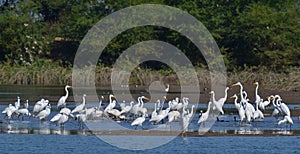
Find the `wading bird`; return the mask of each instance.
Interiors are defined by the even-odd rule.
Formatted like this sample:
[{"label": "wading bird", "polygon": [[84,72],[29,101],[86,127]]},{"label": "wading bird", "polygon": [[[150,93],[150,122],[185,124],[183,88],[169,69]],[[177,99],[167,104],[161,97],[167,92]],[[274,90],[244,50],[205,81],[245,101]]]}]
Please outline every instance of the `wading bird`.
[{"label": "wading bird", "polygon": [[213,102],[209,101],[208,106],[206,112],[202,113],[201,114],[199,119],[197,123],[198,123],[198,124],[200,127],[202,123],[205,128],[205,121],[207,121],[209,115],[211,103]]},{"label": "wading bird", "polygon": [[65,87],[66,95],[61,97],[58,101],[57,106],[58,109],[60,106],[66,106],[66,101],[69,95],[68,87],[69,88],[71,88],[71,86],[67,85]]},{"label": "wading bird", "polygon": [[71,112],[72,113],[74,113],[79,112],[79,113],[83,111],[85,107],[86,99],[85,101],[86,94],[83,94],[83,96],[82,100],[83,100],[81,104],[75,107]]}]

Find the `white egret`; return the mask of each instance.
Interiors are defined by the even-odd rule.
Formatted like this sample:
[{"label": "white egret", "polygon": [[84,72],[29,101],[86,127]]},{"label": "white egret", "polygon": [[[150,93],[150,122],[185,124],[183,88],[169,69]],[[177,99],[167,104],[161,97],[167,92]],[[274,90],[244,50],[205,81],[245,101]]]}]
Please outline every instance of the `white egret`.
[{"label": "white egret", "polygon": [[255,120],[256,119],[260,119],[258,118],[263,119],[264,119],[264,116],[261,110],[260,111],[258,107],[259,105],[256,101],[256,109],[253,114],[253,119]]},{"label": "white egret", "polygon": [[65,107],[61,109],[59,113],[69,115],[71,114],[71,110],[69,108]]},{"label": "white egret", "polygon": [[121,115],[121,111],[120,111],[116,109],[110,109],[112,110],[108,110],[107,113],[115,117],[116,118],[117,118]]},{"label": "white egret", "polygon": [[77,114],[76,117],[78,121],[79,127],[82,128],[83,128],[83,124],[87,119],[87,117],[86,112],[82,112],[84,113]]},{"label": "white egret", "polygon": [[35,113],[39,113],[41,111],[48,105],[49,101],[49,100],[42,99],[39,101],[35,103],[37,104],[34,105],[32,113],[35,114]]},{"label": "white egret", "polygon": [[2,112],[2,114],[6,114],[9,109],[12,105],[13,104],[9,104],[9,106],[5,108]]},{"label": "white egret", "polygon": [[[157,104],[155,102],[155,106],[153,112],[151,114],[151,118],[157,116]],[[159,104],[159,99],[158,102]]]},{"label": "white egret", "polygon": [[50,119],[50,122],[57,122],[59,120],[62,115],[62,113],[58,113]]},{"label": "white egret", "polygon": [[[15,111],[15,112],[18,116],[23,115],[30,117],[31,115],[31,114],[28,109],[29,108],[21,108],[23,109],[19,109]],[[23,120],[23,117],[22,118]]]},{"label": "white egret", "polygon": [[171,101],[171,109],[177,109],[177,107],[179,103],[179,98],[177,97]]},{"label": "white egret", "polygon": [[66,95],[61,97],[58,101],[57,106],[57,108],[61,106],[66,106],[66,101],[69,95],[68,87],[69,88],[71,88],[71,86],[67,85],[65,87]]},{"label": "white egret", "polygon": [[92,119],[96,111],[96,108],[98,107],[90,107],[92,108],[87,108],[86,111],[87,119]]},{"label": "white egret", "polygon": [[177,110],[181,110],[183,108],[184,104],[181,102],[180,102],[176,105],[175,109]]},{"label": "white egret", "polygon": [[240,95],[242,95],[243,91],[243,85],[239,82],[236,83],[231,86],[240,86]]},{"label": "white egret", "polygon": [[44,120],[45,119],[50,115],[51,111],[51,105],[50,104],[46,106],[46,109],[45,109],[40,112],[38,112],[40,113],[35,116],[35,117],[41,119],[39,120]]},{"label": "white egret", "polygon": [[227,99],[228,94],[228,90],[231,88],[227,87],[226,86],[224,93],[225,93],[224,97],[219,99],[218,102],[221,104],[222,108]]},{"label": "white egret", "polygon": [[145,120],[145,114],[143,114],[142,117],[140,117],[134,120],[131,124],[131,126],[136,126],[137,129],[137,126],[141,126],[143,129],[142,125]]},{"label": "white egret", "polygon": [[27,99],[26,102],[24,104],[24,108],[28,109],[29,107],[29,101]]},{"label": "white egret", "polygon": [[19,95],[17,98],[17,102],[16,100],[15,105],[16,109],[19,109],[20,105],[20,100],[21,102]]},{"label": "white egret", "polygon": [[102,109],[102,102],[104,98],[102,95],[100,98],[99,105],[95,112],[94,117],[96,118],[100,118],[102,116],[103,112],[101,109]]},{"label": "white egret", "polygon": [[266,101],[263,101],[259,103],[259,107],[261,110],[265,110],[265,107],[269,105],[271,102],[271,100],[273,96],[272,95],[268,97]]},{"label": "white egret", "polygon": [[282,102],[281,103],[282,99],[280,97],[277,102],[279,104],[277,104],[281,109],[283,115],[291,116],[290,115],[290,110],[286,104]]},{"label": "white egret", "polygon": [[212,102],[214,106],[213,109],[215,109],[221,113],[222,114],[224,114],[224,111],[223,111],[221,102],[217,101],[215,98],[215,93],[216,92],[212,91],[210,93],[212,96]]},{"label": "white egret", "polygon": [[168,123],[170,123],[179,119],[180,117],[180,112],[178,111],[172,111],[168,113]]},{"label": "white egret", "polygon": [[[248,104],[241,102],[244,103],[242,104],[246,106],[244,106],[245,110],[245,113],[247,122],[251,122],[251,118],[253,117],[253,113],[250,108],[251,108]],[[253,107],[252,104],[251,106]]]},{"label": "white egret", "polygon": [[65,115],[69,116],[74,119],[75,117],[71,112],[71,110],[69,108],[65,107],[61,109],[59,113],[63,114],[67,114]]},{"label": "white egret", "polygon": [[170,110],[170,107],[166,108],[168,109],[163,110],[157,115],[153,117],[150,117],[152,118],[148,121],[152,122],[155,122],[157,124],[165,118],[168,114]]},{"label": "white egret", "polygon": [[140,110],[138,111],[142,113],[141,114],[146,116],[147,118],[147,108],[144,107],[144,103],[143,99],[150,100],[144,96],[143,96],[141,97],[140,98],[141,106],[140,106],[138,110]]},{"label": "white egret", "polygon": [[279,105],[278,107],[279,103],[275,103],[276,100],[276,102],[280,100],[276,97],[273,97],[272,103],[274,107],[274,109],[272,113],[272,116],[276,116],[280,113],[282,112],[280,107]]},{"label": "white egret", "polygon": [[125,113],[125,114],[129,112],[132,108],[134,102],[132,101],[131,101],[129,106],[125,106],[121,111],[121,114]]},{"label": "white egret", "polygon": [[186,114],[186,112],[183,112],[181,117],[182,121],[182,127],[183,133],[187,132],[188,131],[188,127],[190,123],[191,118],[193,114],[193,108],[196,106],[192,105],[191,113],[190,114],[188,109]]},{"label": "white egret", "polygon": [[241,102],[244,107],[245,111],[246,119],[249,123],[251,120],[252,117],[253,119],[253,115],[255,111],[255,110],[254,106],[248,102],[249,100],[248,98],[247,100],[247,95],[246,91],[243,91],[241,97]]},{"label": "white egret", "polygon": [[119,103],[121,110],[123,110],[124,109],[126,105],[125,100],[122,101],[124,102]]},{"label": "white egret", "polygon": [[69,116],[63,113],[60,117],[58,121],[57,122],[58,125],[63,126],[64,126],[64,125],[68,120],[69,117],[67,117]]},{"label": "white egret", "polygon": [[74,108],[71,112],[72,113],[74,113],[79,112],[79,113],[83,111],[85,107],[86,99],[85,101],[86,94],[83,94],[83,98],[81,99],[83,99],[82,103]]},{"label": "white egret", "polygon": [[182,98],[183,103],[183,107],[187,108],[186,107],[188,106],[189,102],[189,98],[185,97]]},{"label": "white egret", "polygon": [[241,123],[245,117],[245,110],[243,105],[240,101],[240,103],[237,103],[238,97],[235,93],[233,96],[230,97],[236,99],[234,100],[235,106],[237,109],[239,114],[240,120]]},{"label": "white egret", "polygon": [[116,97],[113,96],[115,95],[110,94],[109,97],[109,103],[104,110],[105,113],[107,113],[107,111],[113,109],[115,107],[116,103],[116,101],[111,99]]},{"label": "white egret", "polygon": [[283,120],[280,120],[278,123],[278,125],[280,125],[284,123],[289,123],[290,125],[290,129],[292,124],[293,126],[293,121],[291,117],[287,115],[285,115]]},{"label": "white egret", "polygon": [[259,95],[258,93],[259,83],[257,82],[252,83],[255,85],[256,85],[255,94],[255,99],[256,97],[255,103],[258,104],[262,101],[263,101]]},{"label": "white egret", "polygon": [[209,101],[208,106],[206,112],[202,113],[200,111],[201,115],[197,123],[199,124],[200,127],[202,123],[205,128],[205,121],[207,121],[209,115],[211,103],[213,102]]},{"label": "white egret", "polygon": [[138,103],[134,105],[133,106],[130,112],[135,116],[138,115],[139,109],[141,102],[140,101],[140,97],[138,97],[137,101],[138,99]]},{"label": "white egret", "polygon": [[2,112],[4,114],[6,114],[7,118],[10,119],[11,119],[12,114],[17,110],[17,108],[11,104],[9,104],[9,106],[5,108]]}]

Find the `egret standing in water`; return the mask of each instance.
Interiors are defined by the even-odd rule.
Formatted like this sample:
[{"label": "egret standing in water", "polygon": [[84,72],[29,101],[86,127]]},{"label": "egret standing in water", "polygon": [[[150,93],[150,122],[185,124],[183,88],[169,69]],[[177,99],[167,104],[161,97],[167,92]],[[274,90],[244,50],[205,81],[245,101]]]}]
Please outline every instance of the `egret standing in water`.
[{"label": "egret standing in water", "polygon": [[50,104],[46,106],[46,109],[42,110],[40,113],[35,116],[35,117],[40,119],[41,120],[45,120],[45,118],[46,118],[50,115],[51,111],[51,105]]},{"label": "egret standing in water", "polygon": [[244,104],[242,102],[238,103],[237,104],[238,97],[235,93],[233,96],[230,97],[236,99],[234,100],[235,106],[237,109],[239,114],[240,120],[240,125],[245,117],[245,113]]},{"label": "egret standing in water", "polygon": [[261,103],[263,101],[259,95],[258,92],[259,83],[257,82],[252,83],[255,85],[256,85],[255,94],[255,98],[256,98],[255,102],[257,105]]},{"label": "egret standing in water", "polygon": [[212,102],[210,101],[209,100],[207,111],[203,113],[200,112],[200,114],[201,114],[199,119],[197,123],[199,124],[200,127],[202,123],[205,128],[205,121],[207,121],[209,115],[210,107]]},{"label": "egret standing in water", "polygon": [[134,120],[131,124],[131,126],[136,126],[137,129],[137,126],[141,126],[143,130],[143,128],[142,125],[145,120],[145,114],[143,114],[142,117],[140,117]]},{"label": "egret standing in water", "polygon": [[280,125],[284,123],[289,123],[290,124],[290,128],[291,130],[291,125],[293,125],[293,121],[291,117],[287,115],[285,115],[283,120],[280,120],[278,123],[278,125]]},{"label": "egret standing in water", "polygon": [[187,132],[188,131],[188,127],[190,123],[191,118],[193,114],[193,112],[195,105],[192,105],[191,111],[190,114],[188,109],[187,111],[182,113],[182,127],[183,133]]},{"label": "egret standing in water", "polygon": [[82,103],[74,108],[71,112],[72,113],[74,113],[79,112],[79,113],[83,111],[85,107],[86,101],[85,99],[86,95],[87,94],[83,94],[83,98],[81,99],[83,99]]},{"label": "egret standing in water", "polygon": [[68,88],[71,88],[71,86],[67,85],[65,87],[66,95],[61,97],[58,101],[57,106],[58,109],[60,106],[66,106],[66,99],[67,99],[69,95]]},{"label": "egret standing in water", "polygon": [[210,93],[212,96],[212,101],[214,102],[212,102],[214,106],[213,109],[215,109],[221,113],[222,114],[224,114],[224,111],[223,111],[221,102],[217,101],[215,98],[215,93],[216,92],[212,91]]}]

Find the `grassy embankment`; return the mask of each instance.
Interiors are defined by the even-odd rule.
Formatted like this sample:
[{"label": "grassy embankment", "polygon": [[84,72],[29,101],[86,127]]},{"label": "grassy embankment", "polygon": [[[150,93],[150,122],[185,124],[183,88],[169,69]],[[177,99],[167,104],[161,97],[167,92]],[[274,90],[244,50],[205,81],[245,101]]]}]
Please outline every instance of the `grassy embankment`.
[{"label": "grassy embankment", "polygon": [[[29,85],[60,85],[71,84],[72,76],[72,67],[62,67],[54,63],[49,63],[38,66],[32,65],[26,66],[14,65],[16,66],[11,66],[7,64],[0,64],[0,84],[4,84],[8,85],[12,84]],[[269,70],[266,68],[261,68],[257,70],[247,69],[241,71],[237,71],[227,72],[227,83],[231,84],[239,81],[245,84],[250,84],[254,81],[259,81],[264,89],[274,90],[289,91],[296,91],[300,90],[300,70],[296,69],[290,69],[289,71],[281,72],[276,72]],[[130,84],[146,85],[146,86],[153,82],[158,80],[172,84],[177,84],[179,83],[176,75],[168,70],[158,71],[147,69],[136,69],[131,73],[130,80]],[[111,68],[102,66],[96,68],[96,86],[109,86],[111,81],[110,77],[111,75]],[[201,85],[209,85],[210,81],[210,74],[208,70],[199,68],[196,68],[200,84]],[[89,80],[82,72],[82,80]]]}]

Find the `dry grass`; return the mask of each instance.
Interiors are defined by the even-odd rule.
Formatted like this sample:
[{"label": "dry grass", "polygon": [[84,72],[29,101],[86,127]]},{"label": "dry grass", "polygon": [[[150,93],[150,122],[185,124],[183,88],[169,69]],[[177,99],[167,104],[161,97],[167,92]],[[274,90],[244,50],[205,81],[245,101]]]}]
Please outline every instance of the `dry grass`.
[{"label": "dry grass", "polygon": [[[71,84],[72,80],[72,68],[65,68],[55,64],[48,65],[44,65],[40,67],[34,66],[12,66],[4,64],[0,64],[0,84],[11,84],[34,85],[60,85]],[[279,73],[263,68],[255,71],[248,69],[241,71],[227,72],[227,81],[228,85],[239,81],[243,83],[250,84],[257,80],[265,89],[292,91],[290,90],[300,90],[300,70],[294,69],[284,73]],[[186,72],[182,72],[185,82],[179,82],[178,76],[173,72],[169,70],[162,70],[156,71],[148,69],[134,69],[134,71],[130,73],[130,77],[129,84],[150,85],[154,81],[162,81],[163,83],[167,83],[175,85],[180,85],[178,84],[187,85],[194,84],[188,73],[188,69]],[[95,79],[97,86],[107,86],[111,85],[111,68],[102,66],[96,68]],[[220,76],[220,74],[214,74],[205,69],[196,68],[196,72],[199,80],[200,86],[204,85],[209,86],[211,82],[217,82],[211,80],[211,76]],[[86,83],[91,83],[91,78],[85,74],[87,73],[82,70],[79,77],[81,82]],[[116,80],[122,77],[115,76]],[[226,75],[222,76],[226,78]],[[126,81],[120,81],[121,83]]]}]

